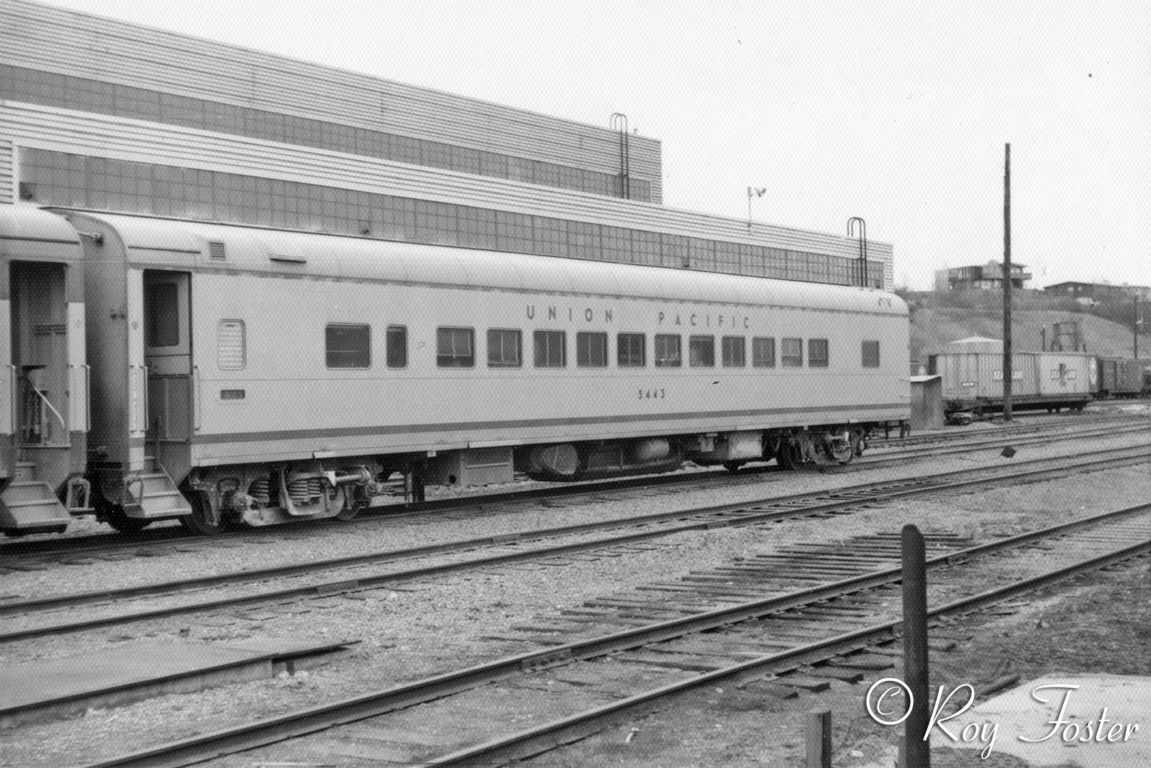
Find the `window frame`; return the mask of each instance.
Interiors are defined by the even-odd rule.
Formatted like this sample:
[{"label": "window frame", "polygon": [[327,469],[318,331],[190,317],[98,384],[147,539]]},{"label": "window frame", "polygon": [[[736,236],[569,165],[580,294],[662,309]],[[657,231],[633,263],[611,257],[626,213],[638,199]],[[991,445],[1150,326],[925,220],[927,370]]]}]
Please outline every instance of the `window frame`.
[{"label": "window frame", "polygon": [[[325,360],[326,368],[332,370],[369,370],[372,366],[371,324],[339,322],[341,323],[325,323]],[[333,364],[333,353],[347,353],[349,350],[343,349],[333,350],[331,343],[332,339],[332,332],[338,329],[353,330],[361,330],[366,332],[366,341],[361,350],[351,350],[355,352],[362,352],[366,354],[366,364],[361,365],[355,364],[348,365],[342,364]]]},{"label": "window frame", "polygon": [[[617,335],[617,368],[646,368],[646,333],[620,332]],[[639,342],[639,363],[634,362],[634,358],[630,353],[634,351],[633,341],[637,338]],[[624,337],[628,337],[629,341],[626,345],[623,342]],[[624,358],[625,348],[629,353],[627,359]]]},{"label": "window frame", "polygon": [[[781,337],[780,342],[779,355],[780,367],[787,368],[802,368],[804,363],[804,346],[802,337]],[[794,352],[789,354],[787,348],[791,346],[798,349],[798,355]]]},{"label": "window frame", "polygon": [[[773,369],[777,367],[777,349],[775,337],[752,337],[752,368],[769,368]],[[764,347],[771,353],[765,357],[760,354]]]},{"label": "window frame", "polygon": [[[688,366],[694,368],[715,368],[715,336],[707,334],[698,334],[689,336],[688,342]],[[705,353],[697,360],[696,351]]]},{"label": "window frame", "polygon": [[[723,336],[721,339],[721,355],[722,367],[727,368],[747,368],[746,339],[744,336]],[[738,356],[730,353],[738,350]]]},{"label": "window frame", "polygon": [[[533,334],[533,368],[558,369],[567,367],[566,346],[566,331],[550,329],[534,329]],[[560,341],[559,348],[559,364],[554,364],[550,361],[552,349],[551,344],[545,344],[543,350],[546,358],[541,364],[541,348],[539,343],[541,339],[553,339],[557,337]]]},{"label": "window frame", "polygon": [[[457,326],[437,326],[436,331],[436,360],[437,368],[460,368],[467,369],[474,368],[476,355],[475,342],[475,331],[473,327]],[[444,332],[453,333],[451,346],[454,348],[450,351],[454,353],[455,341],[454,332],[465,332],[470,348],[470,358],[453,354],[449,357],[444,354],[441,334]],[[444,362],[458,360],[464,362]]]},{"label": "window frame", "polygon": [[[407,368],[409,359],[408,354],[408,328],[404,325],[391,324],[386,326],[385,331],[385,349],[386,367],[395,370]],[[398,348],[402,355],[402,364],[394,364],[394,353],[397,349],[393,343],[396,331],[402,332],[402,347]]]},{"label": "window frame", "polygon": [[[654,365],[658,368],[678,368],[683,367],[682,344],[682,336],[679,334],[655,334],[654,359]],[[661,346],[671,340],[674,340],[675,357],[661,357],[661,351],[667,351]]]},{"label": "window frame", "polygon": [[[829,368],[830,348],[829,339],[825,338],[808,338],[807,345],[808,367],[815,368]],[[816,351],[821,344],[822,346],[822,356],[817,356]]]},{"label": "window frame", "polygon": [[[608,333],[604,331],[577,331],[577,367],[586,368],[607,368],[609,364]],[[602,341],[602,355],[601,362],[590,361],[590,354],[588,361],[583,360],[585,351],[591,352],[591,346],[585,350],[584,342],[596,338]]]},{"label": "window frame", "polygon": [[[488,368],[507,369],[517,369],[523,367],[523,356],[522,333],[521,329],[507,328],[489,328],[486,333],[487,353],[487,364]],[[501,337],[505,335],[515,339],[515,359],[513,363],[502,358],[496,361],[493,357],[493,350],[499,348],[502,352],[506,350],[506,346],[503,342],[493,343],[493,333]]]}]

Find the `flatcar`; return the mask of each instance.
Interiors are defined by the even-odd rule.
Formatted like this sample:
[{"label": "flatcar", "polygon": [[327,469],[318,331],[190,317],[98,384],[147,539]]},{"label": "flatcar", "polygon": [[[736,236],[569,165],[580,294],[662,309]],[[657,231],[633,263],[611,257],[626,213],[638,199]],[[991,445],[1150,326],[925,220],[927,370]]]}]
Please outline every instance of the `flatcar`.
[{"label": "flatcar", "polygon": [[[1053,412],[1063,409],[1081,410],[1092,398],[1097,386],[1097,362],[1095,356],[1084,353],[1052,352],[1020,352],[1012,354],[1012,410],[1045,409]],[[941,376],[945,414],[968,412],[979,414],[1001,412],[1004,406],[1003,351],[969,351],[961,350],[929,355],[929,373]]]},{"label": "flatcar", "polygon": [[86,477],[96,515],[122,530],[136,530],[156,520],[176,518],[193,531],[210,534],[233,522],[260,525],[353,515],[389,493],[383,481],[400,472],[415,491],[425,484],[484,484],[510,480],[515,470],[537,478],[563,480],[674,469],[686,460],[728,466],[774,458],[781,464],[848,461],[861,452],[873,427],[909,418],[907,309],[899,298],[883,291],[359,238],[76,211],[58,211],[82,244],[92,407]]}]

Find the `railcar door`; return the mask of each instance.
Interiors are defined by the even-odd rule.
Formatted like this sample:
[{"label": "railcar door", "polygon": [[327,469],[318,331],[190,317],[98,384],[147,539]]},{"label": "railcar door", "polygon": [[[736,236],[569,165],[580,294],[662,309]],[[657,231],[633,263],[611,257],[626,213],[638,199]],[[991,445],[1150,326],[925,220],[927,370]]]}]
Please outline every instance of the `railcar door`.
[{"label": "railcar door", "polygon": [[68,373],[66,300],[64,296],[65,266],[54,264],[12,264],[13,365],[17,380],[17,444],[26,448],[45,447],[67,447],[69,443]]},{"label": "railcar door", "polygon": [[177,483],[190,469],[190,446],[194,416],[191,323],[191,274],[184,272],[144,270],[144,358],[147,371],[147,419],[145,453],[153,457]]}]

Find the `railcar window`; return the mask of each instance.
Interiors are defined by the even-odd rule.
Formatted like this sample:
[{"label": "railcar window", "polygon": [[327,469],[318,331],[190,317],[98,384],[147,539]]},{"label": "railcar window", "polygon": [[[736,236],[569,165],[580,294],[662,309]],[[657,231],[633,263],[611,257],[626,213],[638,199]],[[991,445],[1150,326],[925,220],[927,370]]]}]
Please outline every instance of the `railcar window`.
[{"label": "railcar window", "polygon": [[598,332],[578,332],[577,337],[577,367],[607,367],[607,352],[608,338],[606,333]]},{"label": "railcar window", "polygon": [[392,368],[407,368],[407,328],[403,326],[391,325],[386,328],[386,347],[387,367]]},{"label": "railcar window", "polygon": [[880,341],[862,341],[862,366],[866,368],[876,368],[880,367]]},{"label": "railcar window", "polygon": [[365,369],[370,367],[371,359],[370,325],[328,324],[325,329],[326,351],[326,364],[328,368],[346,368]]},{"label": "railcar window", "polygon": [[179,323],[178,286],[173,282],[146,283],[147,298],[145,302],[146,310],[146,327],[147,347],[164,347],[177,346],[179,342]]},{"label": "railcar window", "polygon": [[246,365],[246,331],[244,322],[240,320],[226,320],[219,320],[217,332],[217,361],[219,370],[243,370]]},{"label": "railcar window", "polygon": [[819,339],[813,338],[808,340],[808,361],[809,367],[828,367],[829,363],[829,343],[827,339]]},{"label": "railcar window", "polygon": [[474,342],[474,332],[473,328],[451,327],[439,327],[437,331],[437,367],[473,367],[475,363]]},{"label": "railcar window", "polygon": [[780,351],[781,363],[783,367],[802,367],[803,363],[803,340],[800,338],[785,338],[781,338],[781,349]]},{"label": "railcar window", "polygon": [[726,336],[722,338],[722,363],[724,367],[745,367],[746,363],[745,350],[745,338],[741,336]]},{"label": "railcar window", "polygon": [[715,363],[715,351],[714,336],[693,335],[689,337],[689,363],[691,367],[714,367]]},{"label": "railcar window", "polygon": [[682,366],[681,347],[681,339],[680,335],[664,334],[656,334],[655,339],[655,367],[678,367]]},{"label": "railcar window", "polygon": [[767,367],[772,368],[776,366],[775,357],[775,339],[772,337],[753,337],[752,342],[752,363],[753,367]]},{"label": "railcar window", "polygon": [[561,331],[536,330],[533,335],[534,347],[534,363],[536,367],[546,368],[551,367],[566,367],[566,333]]},{"label": "railcar window", "polygon": [[617,338],[617,362],[620,367],[646,367],[646,362],[646,338],[644,334],[634,333],[618,333]]},{"label": "railcar window", "polygon": [[490,329],[487,331],[488,361],[489,367],[515,368],[521,366],[521,355],[522,335],[519,329]]}]

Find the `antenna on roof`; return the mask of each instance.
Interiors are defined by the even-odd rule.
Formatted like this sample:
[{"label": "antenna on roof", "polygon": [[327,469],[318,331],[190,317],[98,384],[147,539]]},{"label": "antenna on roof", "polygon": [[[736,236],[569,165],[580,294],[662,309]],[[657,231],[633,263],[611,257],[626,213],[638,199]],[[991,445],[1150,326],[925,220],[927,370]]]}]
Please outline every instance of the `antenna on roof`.
[{"label": "antenna on roof", "polygon": [[748,230],[750,233],[752,226],[752,207],[751,205],[753,197],[761,197],[766,193],[767,189],[765,188],[754,188],[750,186],[747,188],[748,204]]}]

